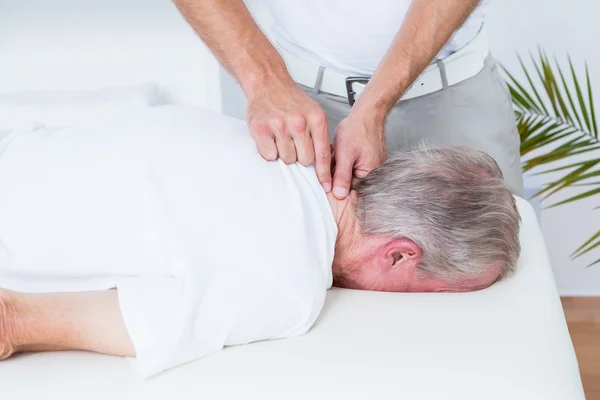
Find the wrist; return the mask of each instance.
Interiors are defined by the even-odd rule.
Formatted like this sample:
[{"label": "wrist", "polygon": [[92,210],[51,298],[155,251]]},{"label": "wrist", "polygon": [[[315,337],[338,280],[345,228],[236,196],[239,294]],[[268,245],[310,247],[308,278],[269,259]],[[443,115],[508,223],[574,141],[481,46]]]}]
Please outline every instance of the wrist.
[{"label": "wrist", "polygon": [[267,88],[270,90],[275,87],[287,88],[294,84],[282,59],[278,56],[274,61],[265,56],[260,62],[253,62],[243,69],[243,72],[238,74],[238,80],[243,91],[247,98],[251,98],[258,92]]},{"label": "wrist", "polygon": [[397,102],[400,95],[395,93],[393,95],[384,91],[369,91],[368,87],[358,98],[352,107],[352,113],[367,121],[377,125],[384,125],[388,115]]},{"label": "wrist", "polygon": [[352,108],[353,112],[365,115],[370,115],[372,119],[381,123],[385,123],[388,115],[392,109],[397,103],[404,92],[410,85],[411,80],[405,68],[396,68],[391,76],[387,68],[380,68],[373,76],[363,91],[358,97]]},{"label": "wrist", "polygon": [[386,105],[372,104],[364,102],[360,105],[357,101],[352,108],[351,115],[355,118],[361,121],[365,125],[371,128],[368,133],[376,135],[383,134],[384,128],[389,112],[392,109]]}]

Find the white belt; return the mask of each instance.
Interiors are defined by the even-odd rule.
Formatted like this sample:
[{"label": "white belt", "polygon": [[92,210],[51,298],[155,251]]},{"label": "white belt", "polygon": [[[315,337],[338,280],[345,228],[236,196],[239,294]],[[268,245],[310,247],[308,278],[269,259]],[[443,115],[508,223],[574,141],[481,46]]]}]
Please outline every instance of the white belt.
[{"label": "white belt", "polygon": [[[448,87],[474,76],[483,69],[485,58],[490,54],[485,30],[483,27],[476,37],[467,45],[444,59],[431,64],[427,67],[403,95],[400,101],[425,95]],[[293,80],[297,83],[314,89],[315,92],[322,92],[347,98],[351,106],[355,99],[364,89],[370,77],[349,77],[331,69],[327,69],[316,64],[293,55],[284,50],[279,49]]]}]

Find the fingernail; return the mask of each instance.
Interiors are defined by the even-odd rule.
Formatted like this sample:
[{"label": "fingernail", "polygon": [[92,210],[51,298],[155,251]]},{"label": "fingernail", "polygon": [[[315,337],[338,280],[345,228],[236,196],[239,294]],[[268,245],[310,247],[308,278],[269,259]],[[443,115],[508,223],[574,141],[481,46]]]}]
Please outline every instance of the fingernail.
[{"label": "fingernail", "polygon": [[345,188],[339,187],[335,187],[333,190],[335,197],[340,198],[345,198],[347,195],[347,191]]},{"label": "fingernail", "polygon": [[329,193],[331,189],[331,185],[328,183],[323,183],[322,186],[325,192],[328,193]]}]

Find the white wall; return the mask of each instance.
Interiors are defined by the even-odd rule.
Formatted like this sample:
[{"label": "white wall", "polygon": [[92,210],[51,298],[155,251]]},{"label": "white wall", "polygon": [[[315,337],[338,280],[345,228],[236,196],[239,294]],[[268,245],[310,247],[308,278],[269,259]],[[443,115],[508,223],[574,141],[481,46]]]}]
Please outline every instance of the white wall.
[{"label": "white wall", "polygon": [[0,93],[28,89],[79,89],[153,81],[158,83],[166,95],[165,101],[198,105],[220,110],[220,86],[218,80],[218,65],[170,0],[0,0]]}]

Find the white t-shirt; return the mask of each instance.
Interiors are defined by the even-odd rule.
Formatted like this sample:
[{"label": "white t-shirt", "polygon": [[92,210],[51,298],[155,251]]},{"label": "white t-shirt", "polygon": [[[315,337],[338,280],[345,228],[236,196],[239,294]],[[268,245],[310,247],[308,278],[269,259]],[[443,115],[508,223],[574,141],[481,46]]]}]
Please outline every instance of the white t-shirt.
[{"label": "white t-shirt", "polygon": [[[373,74],[399,29],[412,0],[269,0],[263,0],[273,19],[270,34],[276,45],[292,54],[349,76],[369,76]],[[435,59],[443,59],[470,42],[480,30],[484,21],[487,0],[484,0],[474,11],[464,24],[451,38]]]},{"label": "white t-shirt", "polygon": [[60,130],[41,129],[5,136],[0,154],[0,287],[29,292],[102,290],[117,286],[121,309],[138,357],[134,363],[144,378],[231,345],[294,336],[307,332],[319,316],[327,290],[332,284],[331,268],[337,229],[328,201],[312,168],[262,160],[244,122],[194,108],[164,106],[98,125]]}]

